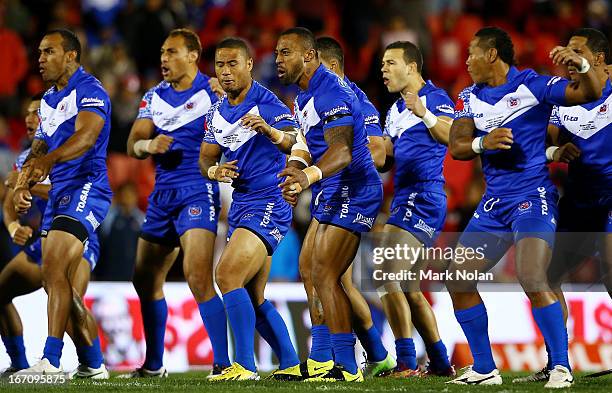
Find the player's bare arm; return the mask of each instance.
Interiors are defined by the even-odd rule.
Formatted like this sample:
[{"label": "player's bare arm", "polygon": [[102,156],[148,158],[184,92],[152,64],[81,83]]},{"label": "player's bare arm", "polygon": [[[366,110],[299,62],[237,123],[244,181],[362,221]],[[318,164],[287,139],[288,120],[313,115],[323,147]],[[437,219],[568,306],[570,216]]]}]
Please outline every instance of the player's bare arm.
[{"label": "player's bare arm", "polygon": [[[18,214],[13,203],[13,190],[9,187],[7,190],[3,204],[3,220],[9,234],[15,244],[22,246],[29,240],[33,233],[32,228],[26,225],[20,225]],[[13,171],[13,172],[16,176],[17,172]]]},{"label": "player's bare arm", "polygon": [[395,162],[394,153],[394,146],[392,141],[389,136],[383,136],[383,143],[385,155],[385,161],[383,166],[377,169],[379,172],[384,173],[389,171],[393,166]]},{"label": "player's bare arm", "polygon": [[275,144],[280,151],[286,154],[290,154],[292,146],[296,143],[297,130],[292,127],[284,127],[279,130],[269,125],[261,116],[250,114],[246,114],[242,119],[242,126],[264,135],[274,144]]},{"label": "player's bare arm", "polygon": [[565,140],[560,132],[559,128],[552,124],[549,124],[547,128],[547,141],[548,147],[546,151],[548,161],[568,163],[580,157],[581,151],[577,146],[572,143]]},{"label": "player's bare arm", "polygon": [[577,80],[571,82],[567,85],[565,93],[566,103],[567,106],[579,105],[597,100],[601,95],[602,91],[602,87],[596,72],[586,60],[568,47],[557,46],[550,52],[549,56],[555,65],[565,65],[569,67],[574,67],[577,71]]},{"label": "player's bare arm", "polygon": [[45,180],[55,164],[72,160],[81,156],[91,149],[94,145],[104,125],[105,121],[102,116],[90,111],[81,111],[77,116],[75,123],[75,133],[62,145],[53,151],[41,157],[33,159],[27,165],[32,168],[30,178],[31,180],[39,182]]},{"label": "player's bare arm", "polygon": [[407,108],[411,110],[417,117],[421,118],[426,125],[432,137],[437,141],[446,145],[449,145],[449,134],[453,121],[453,119],[447,116],[436,116],[432,113],[428,111],[421,100],[418,95],[408,92],[401,94],[404,100]]},{"label": "player's bare arm", "polygon": [[449,136],[449,145],[452,157],[457,160],[471,160],[479,154],[486,150],[510,150],[513,142],[512,130],[508,128],[497,128],[493,130],[488,134],[482,137],[473,138],[473,133],[475,128],[473,119],[467,118],[460,118],[453,121]]},{"label": "player's bare arm", "polygon": [[385,165],[386,153],[384,138],[380,136],[369,136],[368,139],[369,139],[368,148],[370,152],[375,165],[378,170],[382,169]]},{"label": "player's bare arm", "polygon": [[220,145],[203,142],[200,149],[199,166],[201,174],[209,179],[221,182],[230,183],[231,181],[239,176],[238,167],[236,164],[237,160],[230,161],[222,164],[218,164],[222,154]]},{"label": "player's bare arm", "polygon": [[155,126],[152,120],[148,119],[137,119],[133,125],[128,138],[127,149],[128,156],[143,160],[152,154],[162,154],[168,151],[174,139],[168,135],[160,134],[153,138],[152,138]]},{"label": "player's bare arm", "polygon": [[[333,127],[325,131],[324,138],[328,146],[328,148],[321,158],[315,165],[304,170],[300,170],[290,167],[285,168],[278,176],[288,178],[278,186],[285,192],[297,191],[298,193],[307,188],[314,182],[333,175],[337,173],[349,165],[352,159],[353,130],[353,126],[340,126]],[[310,168],[316,169],[311,173],[308,169]],[[299,187],[295,184],[299,184]]]}]

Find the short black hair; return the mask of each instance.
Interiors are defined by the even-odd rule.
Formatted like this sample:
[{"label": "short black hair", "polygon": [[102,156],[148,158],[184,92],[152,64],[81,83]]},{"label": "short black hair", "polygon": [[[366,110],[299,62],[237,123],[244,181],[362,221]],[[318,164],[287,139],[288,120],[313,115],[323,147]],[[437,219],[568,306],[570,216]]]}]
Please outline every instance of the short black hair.
[{"label": "short black hair", "polygon": [[31,96],[30,100],[33,101],[38,101],[42,100],[44,92],[40,92],[36,94],[32,96]]},{"label": "short black hair", "polygon": [[168,37],[173,37],[180,36],[183,38],[185,46],[189,52],[194,51],[198,52],[198,59],[199,61],[202,51],[202,47],[199,36],[193,31],[189,29],[183,28],[173,29],[169,34]]},{"label": "short black hair", "polygon": [[423,62],[423,58],[421,52],[417,46],[411,42],[407,41],[396,41],[386,46],[385,51],[392,49],[403,49],[403,57],[407,65],[408,63],[415,62],[417,66],[417,70],[420,74],[422,72]]},{"label": "short black hair", "polygon": [[226,37],[217,44],[216,49],[217,50],[224,48],[239,49],[243,51],[246,55],[247,59],[252,57],[252,53],[249,45],[244,39],[237,37]]},{"label": "short black hair", "polygon": [[316,48],[322,57],[324,57],[327,59],[333,59],[337,60],[342,70],[344,67],[344,55],[342,47],[338,41],[331,37],[326,36],[324,37],[320,37],[316,39]]},{"label": "short black hair", "polygon": [[78,38],[75,33],[67,29],[54,29],[47,32],[44,36],[47,36],[55,34],[59,34],[62,38],[62,47],[65,52],[72,51],[76,51],[76,62],[80,63],[81,54],[82,50],[81,44]]},{"label": "short black hair", "polygon": [[597,53],[601,52],[604,53],[605,61],[606,65],[610,63],[610,46],[609,41],[605,34],[599,30],[592,28],[581,28],[574,32],[571,36],[585,37],[587,40],[586,45],[593,53]]},{"label": "short black hair", "polygon": [[485,27],[480,30],[474,35],[479,38],[479,46],[484,49],[488,49],[495,48],[500,59],[508,65],[515,65],[514,54],[514,47],[510,35],[505,31],[497,27],[493,27]]},{"label": "short black hair", "polygon": [[292,35],[297,35],[300,39],[303,46],[305,50],[316,49],[316,42],[314,34],[309,29],[302,27],[293,27],[282,32],[280,36]]}]

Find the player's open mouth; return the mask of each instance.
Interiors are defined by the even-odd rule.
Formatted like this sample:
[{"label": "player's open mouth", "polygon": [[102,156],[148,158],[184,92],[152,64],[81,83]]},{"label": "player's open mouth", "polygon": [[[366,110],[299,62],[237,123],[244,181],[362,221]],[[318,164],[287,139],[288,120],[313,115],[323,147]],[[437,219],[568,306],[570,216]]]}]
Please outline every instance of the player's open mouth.
[{"label": "player's open mouth", "polygon": [[169,68],[162,66],[161,68],[162,76],[166,77],[169,73]]},{"label": "player's open mouth", "polygon": [[225,79],[220,82],[225,86],[229,86],[234,83],[234,80],[230,79]]},{"label": "player's open mouth", "polygon": [[389,83],[389,78],[383,77],[383,81],[384,85],[388,85]]},{"label": "player's open mouth", "polygon": [[286,73],[287,72],[283,69],[278,68],[277,70],[277,74],[279,78],[282,78]]}]

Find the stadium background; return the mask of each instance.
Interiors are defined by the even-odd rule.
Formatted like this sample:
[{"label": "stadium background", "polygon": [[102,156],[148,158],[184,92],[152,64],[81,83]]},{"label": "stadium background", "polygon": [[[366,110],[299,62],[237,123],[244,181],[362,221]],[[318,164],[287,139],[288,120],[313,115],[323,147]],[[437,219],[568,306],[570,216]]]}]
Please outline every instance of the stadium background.
[{"label": "stadium background", "polygon": [[[108,281],[130,281],[138,233],[154,178],[153,163],[129,158],[125,153],[127,137],[143,93],[160,81],[159,49],[168,32],[177,27],[189,27],[199,33],[204,49],[200,69],[211,76],[214,45],[221,38],[232,34],[247,38],[255,52],[254,77],[276,92],[290,107],[295,90],[281,86],[276,77],[273,51],[278,33],[294,25],[307,26],[317,34],[335,36],[344,46],[346,58],[346,74],[367,93],[384,120],[386,110],[396,98],[385,91],[379,71],[381,51],[390,41],[407,40],[418,43],[425,56],[424,76],[447,90],[453,99],[470,81],[465,65],[469,40],[480,27],[495,24],[510,32],[514,42],[518,65],[546,73],[563,74],[563,70],[553,68],[547,54],[555,45],[565,42],[573,29],[585,26],[599,28],[609,36],[612,31],[612,4],[607,0],[517,0],[510,2],[475,0],[338,0],[165,0],[0,0],[0,177],[4,180],[18,153],[26,144],[23,114],[29,97],[45,89],[37,68],[37,46],[45,30],[64,26],[77,32],[84,46],[83,65],[102,81],[112,100],[112,125],[108,162],[110,179],[115,194],[113,206],[101,229],[102,252],[88,299],[98,317],[107,322],[102,332],[109,340],[114,333],[127,352],[112,365],[125,368],[140,361],[142,340],[137,299],[128,283],[107,284]],[[606,294],[574,294],[569,334],[580,348],[573,350],[574,361],[581,356],[578,369],[612,368],[612,306]],[[210,363],[210,347],[184,283],[169,285],[170,320],[166,339],[167,353],[181,369]],[[492,329],[492,340],[501,343],[495,354],[504,359],[503,367],[515,369],[540,367],[536,360],[542,353],[541,339],[535,331],[524,295],[506,293],[490,297],[494,308],[512,304],[519,318],[498,324],[502,329]],[[449,205],[445,231],[461,231],[485,191],[478,162],[457,162],[447,157],[444,167]],[[309,219],[307,194],[295,211],[293,228],[274,257],[271,281],[284,283],[298,281],[297,256]],[[307,317],[300,284],[280,284],[271,287],[270,295],[282,308],[303,355],[307,347]],[[463,341],[453,317],[446,294],[432,294],[444,340]],[[20,309],[41,310],[24,318],[27,344],[40,333],[27,325],[45,326],[40,320],[45,302],[42,292],[17,302]],[[0,230],[0,268],[17,252],[3,226]],[[494,271],[497,282],[511,282],[513,275],[512,250]],[[571,278],[574,283],[597,281],[598,269],[592,261]],[[555,182],[562,190],[566,167],[554,164],[550,171]],[[176,262],[169,280],[182,281],[182,266]],[[260,364],[272,361],[268,349],[258,346]],[[221,220],[216,251],[223,247],[226,224]],[[392,194],[391,176],[384,175],[387,206]],[[231,189],[223,186],[224,212],[229,205]],[[459,363],[470,361],[462,358],[460,345],[454,355]],[[35,344],[28,346],[28,356],[38,354]],[[104,344],[107,360],[111,355],[108,340]],[[372,298],[375,317],[380,315]],[[36,224],[36,213],[28,218]],[[1,181],[0,198],[5,192]],[[104,299],[111,291],[115,297]]]}]

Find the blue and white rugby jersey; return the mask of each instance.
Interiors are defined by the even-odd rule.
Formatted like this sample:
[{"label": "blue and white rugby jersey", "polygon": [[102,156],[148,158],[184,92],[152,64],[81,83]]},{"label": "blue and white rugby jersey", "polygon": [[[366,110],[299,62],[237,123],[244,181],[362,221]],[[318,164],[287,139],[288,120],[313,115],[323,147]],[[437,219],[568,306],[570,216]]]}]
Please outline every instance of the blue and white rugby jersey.
[{"label": "blue and white rugby jersey", "polygon": [[514,141],[510,150],[487,150],[481,156],[488,194],[496,195],[507,194],[520,194],[524,190],[540,186],[544,183],[552,184],[549,179],[545,156],[547,127],[553,105],[565,105],[565,90],[569,81],[558,77],[540,75],[530,69],[519,71],[514,67],[510,67],[505,84],[493,87],[482,84],[475,84],[463,90],[459,95],[455,110],[455,119],[472,118],[475,124],[475,136],[483,136],[500,127],[511,128]]},{"label": "blue and white rugby jersey", "polygon": [[50,174],[50,180],[55,185],[65,182],[70,182],[86,178],[90,175],[106,175],[107,169],[106,165],[107,147],[110,133],[111,113],[111,104],[110,99],[101,84],[96,78],[84,71],[83,67],[79,67],[70,78],[67,85],[61,90],[57,91],[55,86],[51,87],[43,96],[39,110],[40,124],[34,139],[43,140],[49,148],[49,152],[53,151],[66,142],[66,140],[74,134],[77,114],[82,111],[91,111],[101,116],[105,121],[104,125],[94,146],[82,156],[66,162],[57,163],[53,168]]},{"label": "blue and white rugby jersey", "polygon": [[[433,138],[430,132],[421,119],[410,110],[406,108],[404,100],[400,97],[391,107],[388,112],[385,123],[385,134],[389,136],[394,146],[394,153],[396,169],[394,179],[395,193],[401,193],[404,189],[414,191],[431,191],[444,192],[443,162],[447,151],[447,147]],[[419,90],[418,95],[424,106],[436,116],[447,116],[454,119],[453,102],[445,91],[435,86],[431,81],[427,81],[425,85]]]},{"label": "blue and white rugby jersey", "polygon": [[255,191],[269,191],[276,194],[280,192],[277,186],[280,182],[276,175],[285,168],[286,157],[266,136],[241,126],[241,118],[247,114],[259,115],[271,126],[277,129],[287,127],[298,128],[290,110],[270,91],[254,80],[243,102],[237,105],[231,105],[225,96],[213,106],[207,115],[204,142],[219,145],[227,161],[237,160],[239,177],[231,182],[237,194]]},{"label": "blue and white rugby jersey", "polygon": [[368,146],[365,123],[361,105],[356,95],[346,83],[335,74],[320,65],[313,75],[306,90],[300,90],[295,100],[295,114],[299,125],[304,135],[314,163],[319,161],[328,148],[323,136],[327,129],[340,126],[352,126],[354,135],[351,163],[338,173],[319,182],[320,187],[343,184],[362,185],[374,185],[381,184],[381,180],[376,170]]},{"label": "blue and white rugby jersey", "polygon": [[345,76],[344,80],[355,94],[360,102],[365,124],[367,137],[375,136],[382,137],[383,135],[382,129],[380,125],[380,114],[364,92],[354,83]]},{"label": "blue and white rugby jersey", "polygon": [[608,79],[605,86],[600,99],[590,103],[569,107],[555,106],[550,119],[550,123],[558,127],[565,137],[581,150],[581,155],[569,164],[568,173],[568,179],[569,191],[574,195],[585,197],[589,200],[596,200],[602,198],[608,199],[608,203],[612,203],[612,85]]},{"label": "blue and white rugby jersey", "polygon": [[[26,159],[30,155],[31,148],[27,148],[27,149],[20,153],[15,162],[15,170],[19,172],[21,171]],[[47,204],[47,200],[36,196],[32,196],[34,202],[42,215],[43,215]],[[51,184],[48,176],[44,181],[39,184],[49,185]]]},{"label": "blue and white rugby jersey", "polygon": [[218,99],[210,87],[208,77],[199,71],[190,88],[183,91],[176,91],[169,83],[164,81],[148,91],[142,99],[137,119],[151,119],[155,126],[153,138],[160,134],[168,135],[174,138],[169,150],[163,154],[157,154],[152,156],[156,166],[156,189],[169,189],[181,186],[203,185],[209,181],[200,174],[198,162],[200,147],[204,130],[205,117],[210,108]]}]

